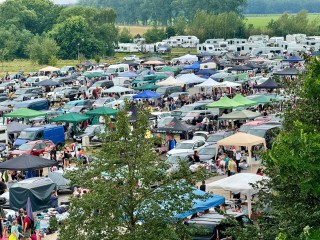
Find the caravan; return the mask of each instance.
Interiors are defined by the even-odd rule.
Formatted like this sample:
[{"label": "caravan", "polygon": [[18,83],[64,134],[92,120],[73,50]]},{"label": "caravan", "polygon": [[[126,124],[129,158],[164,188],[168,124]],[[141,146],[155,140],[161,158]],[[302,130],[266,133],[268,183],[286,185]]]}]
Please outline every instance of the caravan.
[{"label": "caravan", "polygon": [[115,47],[115,52],[119,52],[132,53],[137,53],[141,51],[141,49],[139,45],[134,43],[119,43],[118,46]]},{"label": "caravan", "polygon": [[129,65],[127,64],[117,64],[115,65],[110,65],[107,69],[107,74],[111,75],[115,75],[123,72],[129,72],[130,70]]}]

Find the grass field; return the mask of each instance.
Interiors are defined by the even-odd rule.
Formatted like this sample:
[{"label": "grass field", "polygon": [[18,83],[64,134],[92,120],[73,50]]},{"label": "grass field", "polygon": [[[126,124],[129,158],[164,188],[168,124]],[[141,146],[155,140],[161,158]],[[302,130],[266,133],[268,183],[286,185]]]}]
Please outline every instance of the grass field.
[{"label": "grass field", "polygon": [[147,30],[151,28],[151,26],[128,26],[130,25],[126,26],[120,26],[122,25],[118,26],[120,29],[124,28],[128,28],[132,36],[135,36],[139,34],[142,36]]},{"label": "grass field", "polygon": [[[267,15],[262,14],[260,15],[246,15],[245,18],[247,19],[246,23],[249,24],[254,24],[252,25],[256,28],[265,28],[272,19],[276,20],[277,19],[282,15],[278,14],[265,14]],[[311,21],[315,19],[316,18],[320,17],[320,14],[308,14],[308,16]]]}]

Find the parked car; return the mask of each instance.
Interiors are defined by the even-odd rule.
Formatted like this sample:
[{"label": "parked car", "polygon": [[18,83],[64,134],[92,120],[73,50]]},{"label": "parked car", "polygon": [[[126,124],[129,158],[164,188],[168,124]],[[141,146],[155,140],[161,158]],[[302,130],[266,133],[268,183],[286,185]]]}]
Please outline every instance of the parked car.
[{"label": "parked car", "polygon": [[282,129],[282,125],[260,125],[249,130],[248,133],[249,134],[264,138],[265,138],[267,147],[269,150],[272,146],[272,144],[275,139],[279,134],[281,129]]},{"label": "parked car", "polygon": [[189,166],[191,166],[193,163],[191,155],[187,153],[177,153],[179,154],[174,154],[169,156],[165,161],[165,163],[169,165],[169,170],[168,168],[167,173],[173,173],[178,171],[179,170],[180,162],[181,161]]},{"label": "parked car", "polygon": [[199,150],[207,145],[209,145],[203,140],[187,140],[177,144],[176,147],[168,152],[167,155],[168,156],[179,153],[193,154],[195,150],[199,151]]},{"label": "parked car", "polygon": [[22,95],[28,94],[32,94],[40,96],[42,96],[43,93],[42,88],[38,87],[29,87],[27,88],[20,88],[13,94],[13,98],[16,98]]},{"label": "parked car", "polygon": [[19,146],[18,149],[14,150],[9,152],[9,155],[13,156],[14,155],[18,155],[25,154],[38,156],[48,150],[51,150],[55,145],[52,141],[48,140],[41,140],[37,141],[34,141],[28,142]]},{"label": "parked car", "polygon": [[[103,88],[110,88],[114,86],[114,82],[111,80],[101,80],[103,81],[99,81],[95,82],[87,91],[87,95],[88,94],[91,96],[93,92],[93,90],[97,88],[97,87],[101,90]],[[101,91],[100,92],[101,94]]]},{"label": "parked car", "polygon": [[102,98],[98,98],[93,104],[93,106],[99,107],[103,107],[108,105],[107,104],[112,102],[115,101],[116,101],[116,99],[112,97],[104,97]]},{"label": "parked car", "polygon": [[87,136],[91,139],[90,140],[104,129],[104,126],[100,125],[90,125],[92,126],[88,126],[83,132],[80,132],[74,135],[73,138],[76,141],[81,142],[83,137]]},{"label": "parked car", "polygon": [[192,140],[202,140],[206,141],[210,135],[207,131],[197,131],[193,133],[193,137]]},{"label": "parked car", "polygon": [[208,145],[199,150],[199,157],[201,162],[209,162],[210,160],[214,160],[215,158],[216,149],[216,145],[214,144],[210,145]]},{"label": "parked car", "polygon": [[180,94],[183,99],[185,96],[189,96],[190,95],[189,92],[175,92],[171,94],[170,93],[170,97],[174,99],[176,101],[177,101],[179,96]]},{"label": "parked car", "polygon": [[65,75],[74,73],[76,70],[74,66],[65,66],[61,68],[60,71],[62,74],[66,74]]},{"label": "parked car", "polygon": [[210,135],[206,141],[206,142],[210,144],[214,144],[221,140],[234,134],[234,132],[232,131],[220,131],[222,132],[217,132],[211,135]]},{"label": "parked car", "polygon": [[35,86],[35,84],[47,79],[50,79],[46,76],[37,76],[35,77],[31,77],[27,78],[26,82],[28,85],[29,86]]},{"label": "parked car", "polygon": [[182,121],[186,121],[185,122],[189,121],[191,122],[195,117],[197,121],[198,122],[202,122],[203,119],[206,115],[209,120],[213,120],[214,118],[214,116],[211,111],[207,110],[196,110],[188,112],[183,118],[182,116]]},{"label": "parked car", "polygon": [[115,108],[113,107],[119,106],[120,108],[124,106],[125,102],[125,101],[129,101],[129,102],[133,100],[133,96],[137,94],[125,94],[121,96],[118,100],[108,103],[106,107]]},{"label": "parked car", "polygon": [[182,92],[182,87],[180,86],[168,86],[164,87],[161,87],[156,90],[156,92],[162,96],[169,95],[176,92]]},{"label": "parked car", "polygon": [[134,55],[130,55],[123,58],[125,61],[139,61],[140,60],[138,56]]},{"label": "parked car", "polygon": [[47,99],[39,98],[38,99],[26,100],[27,101],[18,102],[14,105],[13,110],[16,110],[20,108],[27,108],[38,111],[47,110],[49,110],[49,101]]},{"label": "parked car", "polygon": [[94,100],[90,100],[91,99],[87,100],[76,100],[66,103],[61,110],[64,112],[65,110],[65,112],[69,112],[70,109],[76,106],[83,106],[87,109],[91,110],[92,108],[92,106],[94,102]]}]

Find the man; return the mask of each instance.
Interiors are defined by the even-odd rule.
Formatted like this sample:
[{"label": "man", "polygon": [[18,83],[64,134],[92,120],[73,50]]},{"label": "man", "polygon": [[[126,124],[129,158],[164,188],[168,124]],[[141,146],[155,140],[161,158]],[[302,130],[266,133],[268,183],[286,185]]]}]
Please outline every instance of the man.
[{"label": "man", "polygon": [[195,163],[200,162],[200,158],[198,152],[199,151],[194,151],[194,154],[192,155],[193,163]]},{"label": "man", "polygon": [[208,116],[205,116],[202,121],[202,129],[203,131],[207,130],[208,123],[209,121],[207,117]]},{"label": "man", "polygon": [[237,166],[234,160],[232,158],[229,160],[229,164],[228,167],[229,165],[230,176],[234,175],[237,171]]},{"label": "man", "polygon": [[57,208],[58,206],[58,196],[57,191],[53,191],[51,196],[50,199],[50,206],[53,208]]},{"label": "man", "polygon": [[56,157],[57,150],[56,152],[56,147],[54,146],[50,152],[50,160],[58,161],[57,160],[57,155]]},{"label": "man", "polygon": [[236,153],[236,160],[237,172],[240,173],[241,169],[240,168],[240,164],[239,166],[241,159],[241,152],[239,149]]},{"label": "man", "polygon": [[204,179],[202,182],[202,185],[200,185],[200,190],[206,192],[206,185]]},{"label": "man", "polygon": [[29,217],[28,216],[26,211],[24,211],[23,223],[22,227],[23,231],[23,237],[22,239],[26,240],[30,240],[31,234],[31,221]]}]

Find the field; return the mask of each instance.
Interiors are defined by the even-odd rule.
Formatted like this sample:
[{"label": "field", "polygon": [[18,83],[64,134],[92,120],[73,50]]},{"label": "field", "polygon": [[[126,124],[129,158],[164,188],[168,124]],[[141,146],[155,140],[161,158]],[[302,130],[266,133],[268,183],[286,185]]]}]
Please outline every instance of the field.
[{"label": "field", "polygon": [[[265,14],[267,15],[262,14],[260,15],[245,15],[247,25],[252,23],[255,28],[265,28],[272,19],[276,20],[277,19],[282,15],[278,14]],[[320,17],[320,14],[308,14],[309,20],[311,21],[318,17]]]},{"label": "field", "polygon": [[118,26],[120,29],[124,28],[128,28],[132,36],[137,36],[135,35],[140,34],[142,36],[147,30],[151,28],[150,26],[129,26],[131,25],[125,26],[120,26],[122,25]]}]

